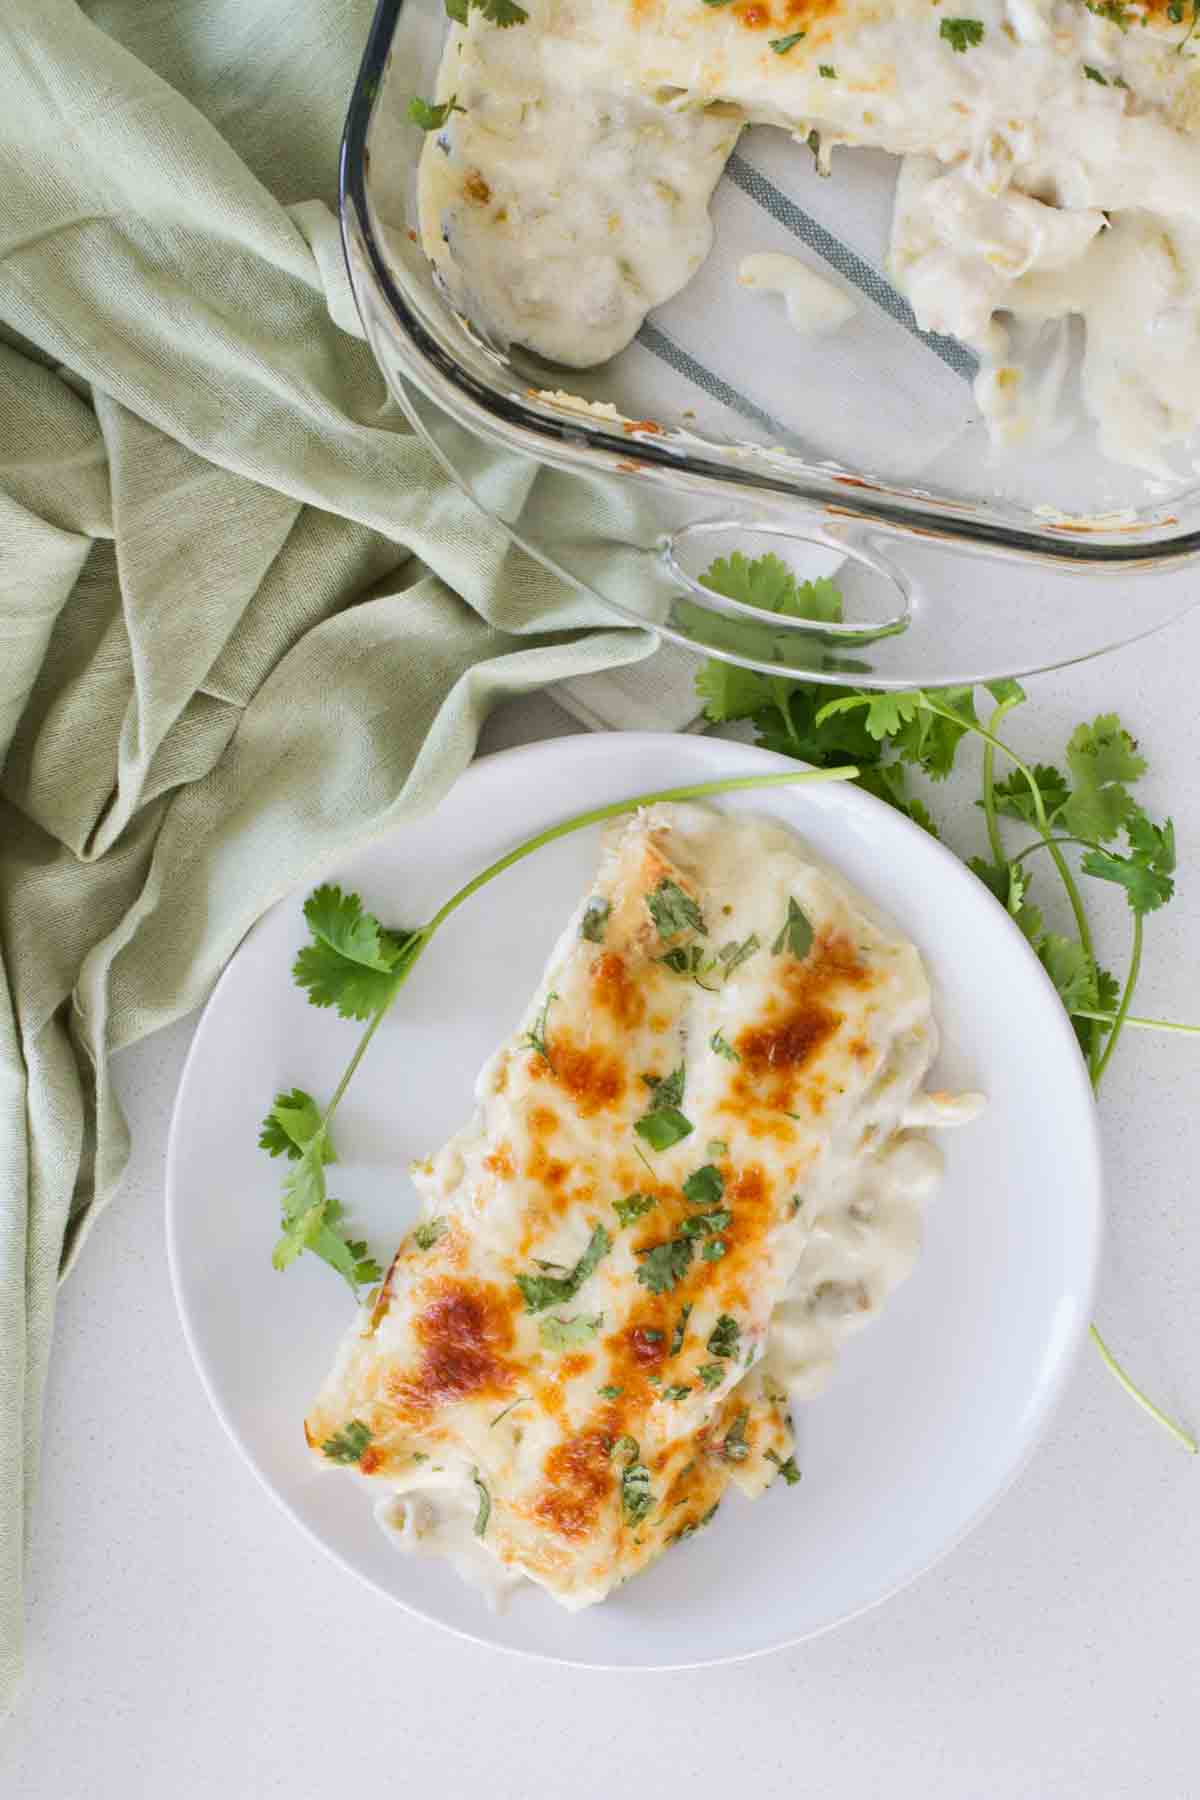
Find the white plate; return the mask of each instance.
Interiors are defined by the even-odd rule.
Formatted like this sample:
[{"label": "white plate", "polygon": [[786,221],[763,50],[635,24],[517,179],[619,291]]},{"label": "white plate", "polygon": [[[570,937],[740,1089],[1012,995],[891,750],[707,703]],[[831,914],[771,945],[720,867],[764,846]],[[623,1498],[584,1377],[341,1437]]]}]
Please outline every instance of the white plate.
[{"label": "white plate", "polygon": [[[299,893],[260,921],[233,958],[203,1015],[181,1083],[168,1149],[167,1240],[181,1318],[202,1379],[224,1425],[267,1487],[319,1544],[365,1580],[418,1614],[483,1642],[583,1665],[635,1667],[681,1666],[753,1655],[828,1629],[898,1590],[958,1541],[1017,1474],[1044,1425],[1088,1320],[1100,1237],[1100,1158],[1092,1094],[1062,1005],[1019,932],[984,887],[947,852],[892,810],[843,783],[745,792],[718,804],[780,816],[890,913],[920,947],[932,975],[943,1038],[939,1085],[985,1090],[990,1106],[981,1120],[945,1137],[946,1181],[931,1209],[919,1269],[873,1328],[851,1343],[830,1389],[797,1415],[802,1484],[772,1488],[753,1508],[733,1493],[713,1528],[677,1548],[603,1605],[573,1616],[531,1588],[497,1616],[444,1565],[402,1555],[378,1529],[362,1485],[313,1464],[300,1424],[352,1313],[349,1291],[327,1266],[307,1256],[282,1275],[271,1268],[281,1170],[255,1147],[259,1123],[275,1092],[296,1084],[328,1097],[361,1029],[309,1006],[288,975],[305,933]],[[453,916],[424,955],[371,1048],[339,1112],[336,1192],[384,1261],[417,1207],[405,1170],[465,1120],[477,1067],[514,1025],[561,925],[591,877],[600,843],[597,829],[559,841],[509,871]],[[407,826],[330,872],[390,924],[416,924],[486,862],[557,819],[646,789],[796,766],[768,752],[696,736],[613,734],[554,740],[476,762],[432,816]]]}]

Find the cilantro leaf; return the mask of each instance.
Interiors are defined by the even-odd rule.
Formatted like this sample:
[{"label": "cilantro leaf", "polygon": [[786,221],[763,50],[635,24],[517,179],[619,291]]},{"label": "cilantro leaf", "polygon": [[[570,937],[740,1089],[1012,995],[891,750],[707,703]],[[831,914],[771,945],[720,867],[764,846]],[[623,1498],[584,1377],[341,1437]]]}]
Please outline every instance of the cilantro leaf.
[{"label": "cilantro leaf", "polygon": [[[281,1093],[276,1098],[262,1125],[258,1142],[260,1148],[273,1157],[283,1153],[291,1160],[299,1160],[305,1148],[321,1130],[321,1114],[312,1096],[297,1087],[289,1093]],[[326,1133],[321,1144],[321,1156],[325,1164],[337,1160]]]},{"label": "cilantro leaf", "polygon": [[594,895],[586,904],[583,912],[580,929],[580,934],[583,939],[598,944],[603,942],[612,908],[611,901]]},{"label": "cilantro leaf", "polygon": [[562,1276],[518,1274],[515,1279],[525,1301],[525,1308],[528,1313],[536,1313],[572,1299],[612,1247],[612,1240],[604,1226],[597,1224],[586,1248],[572,1269]]},{"label": "cilantro leaf", "polygon": [[684,1384],[676,1384],[666,1388],[663,1393],[663,1399],[672,1402],[683,1401],[692,1391],[691,1386]]},{"label": "cilantro leaf", "polygon": [[709,1041],[710,1047],[715,1053],[732,1062],[737,1062],[741,1060],[740,1053],[727,1041],[719,1028],[712,1035]]},{"label": "cilantro leaf", "polygon": [[1091,725],[1079,724],[1069,741],[1066,754],[1075,788],[1062,807],[1061,820],[1071,834],[1089,841],[1104,843],[1115,837],[1136,808],[1125,784],[1139,778],[1148,766],[1115,714],[1098,716]]},{"label": "cilantro leaf", "polygon": [[655,1246],[644,1252],[637,1273],[637,1281],[653,1294],[661,1294],[671,1291],[685,1276],[691,1263],[694,1251],[693,1241],[687,1237],[680,1237]]},{"label": "cilantro leaf", "polygon": [[812,925],[794,898],[789,896],[787,914],[784,924],[772,945],[772,955],[789,954],[799,960],[804,960],[812,946],[814,935]]},{"label": "cilantro leaf", "polygon": [[627,1197],[614,1201],[614,1209],[621,1225],[627,1227],[646,1214],[657,1205],[656,1197],[639,1192],[635,1192]]},{"label": "cilantro leaf", "polygon": [[943,18],[940,24],[939,34],[940,38],[950,43],[954,52],[963,53],[970,47],[977,46],[982,42],[984,35],[984,26],[981,21],[968,18]]},{"label": "cilantro leaf", "polygon": [[438,104],[430,102],[418,96],[410,97],[407,109],[408,120],[424,132],[440,130],[452,112],[465,112],[466,109],[457,104],[456,96],[452,95],[448,101]]},{"label": "cilantro leaf", "polygon": [[930,697],[954,716],[925,705],[923,696],[917,695],[922,702],[913,716],[889,733],[899,754],[904,761],[918,765],[935,781],[945,780],[952,770],[959,745],[966,734],[978,725],[971,688],[959,687],[936,690]]},{"label": "cilantro leaf", "polygon": [[721,947],[717,954],[717,960],[722,965],[726,981],[735,970],[761,947],[758,935],[753,932],[740,942],[732,940]]},{"label": "cilantro leaf", "polygon": [[1082,859],[1081,866],[1086,874],[1121,885],[1125,889],[1128,903],[1135,914],[1143,915],[1167,903],[1174,894],[1173,873],[1176,863],[1173,822],[1168,819],[1160,829],[1143,814],[1138,813],[1128,822],[1127,835],[1131,853],[1126,857],[1102,850],[1089,850]]},{"label": "cilantro leaf", "polygon": [[1039,958],[1054,984],[1067,1011],[1072,1012],[1080,1007],[1096,1009],[1097,988],[1095,971],[1091,960],[1079,942],[1054,933],[1048,933],[1039,948]]},{"label": "cilantro leaf", "polygon": [[448,1228],[446,1220],[439,1216],[423,1221],[417,1225],[413,1232],[414,1241],[421,1250],[426,1251],[432,1248],[445,1234]]},{"label": "cilantro leaf", "polygon": [[699,1206],[711,1206],[722,1198],[725,1185],[723,1176],[716,1166],[710,1163],[695,1170],[683,1183],[683,1194],[691,1204]]},{"label": "cilantro leaf", "polygon": [[341,1017],[365,1020],[391,1000],[399,974],[412,953],[425,940],[420,932],[397,934],[385,930],[374,916],[363,911],[358,894],[344,894],[336,884],[323,884],[304,903],[304,915],[314,941],[299,952],[292,971],[296,983],[307,991],[311,1003],[319,1007],[334,1006]]},{"label": "cilantro leaf", "polygon": [[[1020,770],[1014,770],[1009,776],[995,783],[993,790],[997,812],[1032,825],[1035,821],[1034,801],[1028,781]],[[1031,771],[1037,784],[1048,820],[1053,821],[1070,796],[1070,786],[1062,772],[1054,765],[1035,763]]]},{"label": "cilantro leaf", "polygon": [[605,1399],[612,1400],[621,1397],[624,1391],[623,1387],[612,1384],[606,1384],[598,1389],[599,1395]]},{"label": "cilantro leaf", "polygon": [[714,1262],[723,1258],[727,1252],[727,1245],[723,1238],[716,1237],[709,1237],[701,1249],[701,1260],[708,1262]]},{"label": "cilantro leaf", "polygon": [[706,927],[702,913],[696,901],[675,882],[664,876],[652,894],[646,896],[646,904],[661,938],[666,939],[690,929],[705,935]]},{"label": "cilantro leaf", "polygon": [[720,1386],[726,1377],[727,1372],[721,1362],[712,1362],[700,1366],[697,1371],[698,1377],[705,1388],[711,1391]]},{"label": "cilantro leaf", "polygon": [[717,1358],[731,1359],[737,1357],[740,1335],[740,1326],[735,1318],[728,1314],[723,1313],[719,1317],[710,1334],[706,1346],[710,1354]]},{"label": "cilantro leaf", "polygon": [[769,47],[777,54],[781,55],[785,54],[798,43],[802,41],[807,35],[806,30],[800,30],[780,38],[769,40]]},{"label": "cilantro leaf", "polygon": [[683,1101],[685,1083],[685,1066],[682,1062],[668,1075],[664,1077],[650,1074],[642,1076],[643,1084],[652,1091],[651,1110],[677,1106]]},{"label": "cilantro leaf", "polygon": [[526,22],[529,16],[527,11],[514,0],[470,0],[470,4],[478,9],[486,20],[503,30],[515,25]]},{"label": "cilantro leaf", "polygon": [[841,622],[842,600],[839,590],[828,579],[798,583],[792,571],[782,559],[770,553],[751,560],[738,551],[726,559],[717,559],[700,578],[701,585],[726,597],[765,612],[823,622]]},{"label": "cilantro leaf", "polygon": [[732,1221],[732,1214],[727,1208],[707,1213],[697,1214],[682,1221],[679,1227],[679,1235],[684,1238],[691,1238],[709,1235],[725,1230]]},{"label": "cilantro leaf", "polygon": [[[1120,985],[1110,971],[1100,968],[1097,972],[1097,1010],[1115,1013],[1119,1004],[1120,996]],[[1106,1025],[1101,1025],[1100,1029],[1108,1029]]]},{"label": "cilantro leaf", "polygon": [[321,1444],[322,1453],[330,1460],[343,1464],[355,1464],[359,1463],[374,1434],[363,1421],[355,1419],[350,1421],[338,1432],[332,1435]]},{"label": "cilantro leaf", "polygon": [[677,946],[663,955],[658,961],[682,977],[693,980],[708,992],[719,991],[704,982],[701,977],[712,972],[717,966],[716,959],[708,956],[701,945],[694,942],[687,947]]},{"label": "cilantro leaf", "polygon": [[635,1122],[634,1131],[657,1152],[665,1151],[690,1134],[694,1128],[693,1123],[676,1107],[656,1108]]},{"label": "cilantro leaf", "polygon": [[[894,737],[915,721],[926,704],[921,690],[896,691],[866,694],[851,692],[822,705],[816,715],[816,722],[819,726],[845,712],[863,712],[866,733],[877,742]],[[905,739],[910,751],[909,760],[917,760],[912,737]]]},{"label": "cilantro leaf", "polygon": [[704,714],[711,722],[722,723],[750,717],[769,702],[769,691],[764,676],[713,658],[702,664],[695,677],[696,692],[703,705]]},{"label": "cilantro leaf", "polygon": [[541,1342],[547,1349],[564,1350],[583,1347],[593,1339],[603,1324],[603,1312],[592,1315],[577,1315],[569,1319],[555,1315],[539,1320],[539,1334]]}]

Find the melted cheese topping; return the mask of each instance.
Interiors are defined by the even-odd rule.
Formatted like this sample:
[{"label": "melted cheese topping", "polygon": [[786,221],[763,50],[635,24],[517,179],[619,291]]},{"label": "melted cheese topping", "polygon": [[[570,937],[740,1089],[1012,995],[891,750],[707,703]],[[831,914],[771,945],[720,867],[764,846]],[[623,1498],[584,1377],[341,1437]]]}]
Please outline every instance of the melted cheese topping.
[{"label": "melted cheese topping", "polygon": [[1033,360],[1003,319],[1049,323],[1080,315],[1086,324],[1083,394],[1107,454],[1163,473],[1161,447],[1187,439],[1200,424],[1200,81],[1200,39],[1167,15],[1168,0],[1087,6],[1080,0],[971,0],[967,15],[982,28],[981,40],[959,51],[939,31],[950,8],[924,0],[529,0],[529,24],[499,31],[476,12],[448,38],[439,91],[463,107],[427,145],[422,161],[421,211],[424,245],[459,308],[497,336],[574,367],[602,362],[628,343],[646,314],[686,283],[710,248],[708,201],[743,123],[774,124],[804,139],[815,131],[826,167],[832,145],[874,146],[920,162],[904,176],[892,245],[893,271],[924,327],[953,333],[979,350],[986,364],[976,392],[1001,441],[1028,437],[1046,410],[1033,391]]},{"label": "melted cheese topping", "polygon": [[[519,1029],[482,1070],[474,1118],[415,1173],[427,1219],[402,1242],[383,1285],[350,1331],[305,1428],[316,1453],[352,1424],[368,1434],[357,1469],[384,1494],[378,1513],[404,1547],[449,1556],[466,1576],[497,1591],[526,1576],[571,1608],[589,1604],[710,1519],[729,1481],[757,1496],[793,1453],[788,1393],[812,1394],[829,1374],[842,1339],[874,1316],[917,1256],[922,1203],[938,1178],[938,1156],[908,1123],[952,1123],[972,1106],[919,1091],[937,1045],[928,984],[916,950],[776,824],[689,807],[659,808],[626,823],[611,836],[594,890],[569,923]],[[675,1104],[673,1143],[636,1129],[667,1098]],[[529,1285],[577,1269],[586,1270],[564,1298]],[[781,932],[796,906],[811,929],[789,939]],[[476,1536],[481,1483],[491,1509]]]}]

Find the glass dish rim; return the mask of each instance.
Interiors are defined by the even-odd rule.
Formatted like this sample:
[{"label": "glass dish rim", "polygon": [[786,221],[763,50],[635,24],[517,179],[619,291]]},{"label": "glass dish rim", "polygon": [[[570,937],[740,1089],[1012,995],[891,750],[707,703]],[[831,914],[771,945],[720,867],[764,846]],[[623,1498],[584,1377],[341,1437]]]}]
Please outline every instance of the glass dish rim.
[{"label": "glass dish rim", "polygon": [[[339,211],[343,250],[357,302],[350,234],[356,238],[400,336],[408,375],[464,427],[534,458],[579,472],[650,476],[665,484],[708,492],[720,500],[761,498],[769,504],[791,503],[869,525],[891,535],[1066,572],[1107,573],[1177,569],[1200,554],[1200,527],[1120,543],[1105,539],[1074,523],[1029,530],[971,510],[973,502],[941,502],[856,475],[805,468],[805,479],[772,479],[767,474],[690,453],[643,435],[617,435],[602,423],[573,413],[560,421],[524,406],[518,397],[491,389],[454,358],[429,330],[398,287],[372,224],[368,192],[368,134],[399,19],[407,0],[378,0],[348,106],[339,159]],[[1147,533],[1170,528],[1146,525]]]}]

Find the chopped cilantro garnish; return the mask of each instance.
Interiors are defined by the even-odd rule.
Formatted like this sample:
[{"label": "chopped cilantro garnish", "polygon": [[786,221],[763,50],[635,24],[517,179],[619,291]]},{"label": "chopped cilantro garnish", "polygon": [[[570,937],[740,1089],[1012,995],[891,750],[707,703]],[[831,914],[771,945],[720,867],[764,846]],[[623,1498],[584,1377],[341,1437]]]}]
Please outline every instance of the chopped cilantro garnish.
[{"label": "chopped cilantro garnish", "polygon": [[693,1391],[689,1385],[677,1384],[666,1388],[663,1393],[663,1399],[668,1401],[675,1402],[681,1401]]},{"label": "chopped cilantro garnish", "polygon": [[740,1335],[740,1326],[737,1320],[728,1314],[721,1314],[711,1332],[706,1346],[710,1354],[716,1357],[731,1359],[737,1357]]},{"label": "chopped cilantro garnish", "polygon": [[727,1252],[727,1244],[722,1238],[710,1238],[702,1245],[701,1254],[702,1261],[714,1262],[723,1258]]},{"label": "chopped cilantro garnish", "polygon": [[548,1067],[554,1068],[547,1042],[546,1034],[548,1015],[551,1006],[559,997],[556,991],[551,991],[547,995],[532,1027],[524,1034],[522,1042],[526,1044],[545,1061]]},{"label": "chopped cilantro garnish", "polygon": [[483,17],[501,29],[506,29],[514,25],[527,22],[528,12],[513,0],[444,0],[445,11],[452,20],[466,26],[469,7],[473,7],[481,13]]},{"label": "chopped cilantro garnish", "polygon": [[692,1261],[694,1247],[691,1238],[682,1237],[667,1241],[640,1253],[642,1259],[637,1272],[637,1281],[652,1293],[661,1294],[671,1291],[685,1275]]},{"label": "chopped cilantro garnish", "polygon": [[675,973],[692,980],[706,991],[713,992],[718,991],[700,979],[716,967],[716,960],[708,956],[699,944],[694,943],[686,947],[677,946],[665,954],[658,960]]},{"label": "chopped cilantro garnish", "polygon": [[837,73],[834,66],[822,63],[819,67],[819,73],[821,77],[828,79],[837,79]]},{"label": "chopped cilantro garnish", "polygon": [[1083,73],[1086,78],[1100,85],[1107,86],[1108,82],[1105,76],[1096,68],[1090,65],[1083,65]]},{"label": "chopped cilantro garnish", "polygon": [[413,1239],[419,1249],[426,1251],[432,1248],[445,1234],[448,1228],[446,1220],[441,1217],[435,1217],[418,1223],[413,1232]]},{"label": "chopped cilantro garnish", "polygon": [[719,1028],[712,1035],[709,1041],[710,1047],[715,1053],[732,1062],[737,1062],[741,1060],[739,1052],[728,1042]]},{"label": "chopped cilantro garnish", "polygon": [[344,1464],[358,1464],[373,1436],[369,1426],[356,1418],[323,1442],[320,1449],[329,1460]]},{"label": "chopped cilantro garnish", "polygon": [[684,930],[693,930],[705,935],[706,929],[703,915],[696,901],[676,883],[668,878],[663,878],[653,892],[646,897],[646,903],[660,936],[666,940]]},{"label": "chopped cilantro garnish", "polygon": [[698,1377],[706,1389],[712,1390],[720,1386],[726,1375],[726,1370],[720,1362],[711,1362],[700,1366],[697,1371]]},{"label": "chopped cilantro garnish", "polygon": [[749,1447],[746,1440],[746,1429],[749,1419],[749,1408],[742,1408],[736,1416],[720,1446],[722,1456],[728,1461],[743,1462],[749,1454]]},{"label": "chopped cilantro garnish", "polygon": [[642,1079],[652,1092],[650,1111],[635,1123],[634,1131],[657,1151],[665,1150],[689,1135],[694,1126],[678,1108],[683,1096],[685,1076],[684,1064],[680,1064],[668,1077],[645,1075]]},{"label": "chopped cilantro garnish", "polygon": [[652,1111],[634,1124],[634,1129],[653,1149],[660,1152],[669,1148],[690,1134],[694,1127],[681,1111],[673,1107]]},{"label": "chopped cilantro garnish", "polygon": [[688,1320],[693,1309],[692,1303],[686,1303],[682,1308],[679,1318],[674,1329],[668,1354],[673,1357],[679,1354],[684,1342]]},{"label": "chopped cilantro garnish", "polygon": [[685,1080],[685,1066],[681,1063],[668,1076],[642,1075],[643,1084],[652,1091],[652,1109],[679,1106],[683,1100]]},{"label": "chopped cilantro garnish", "polygon": [[725,1185],[723,1176],[714,1164],[707,1163],[693,1172],[683,1183],[683,1194],[691,1204],[699,1206],[711,1206],[722,1198]]},{"label": "chopped cilantro garnish", "polygon": [[783,926],[772,944],[772,955],[789,954],[800,961],[805,957],[812,945],[814,933],[810,922],[794,898],[789,896],[787,915]]},{"label": "chopped cilantro garnish", "polygon": [[583,912],[580,929],[580,934],[583,939],[595,943],[603,943],[608,921],[612,910],[611,901],[597,896],[588,900]]},{"label": "chopped cilantro garnish", "polygon": [[407,109],[407,118],[424,132],[440,130],[452,112],[465,112],[465,109],[457,104],[456,98],[453,94],[448,101],[440,104],[432,103],[418,96],[410,98]]},{"label": "chopped cilantro garnish", "polygon": [[649,1470],[640,1462],[640,1449],[636,1439],[628,1435],[622,1435],[613,1446],[613,1455],[622,1459],[625,1464],[621,1478],[622,1507],[626,1523],[636,1526],[646,1517],[654,1503]]},{"label": "chopped cilantro garnish", "polygon": [[521,1274],[514,1277],[524,1298],[527,1313],[536,1313],[572,1299],[604,1257],[612,1249],[612,1240],[602,1224],[594,1228],[586,1249],[573,1268],[561,1276],[543,1274],[534,1276]]},{"label": "chopped cilantro garnish", "polygon": [[479,1497],[474,1527],[474,1535],[481,1538],[485,1535],[491,1512],[491,1497],[477,1469],[472,1469],[472,1479]]},{"label": "chopped cilantro garnish", "polygon": [[613,1400],[622,1396],[624,1391],[623,1387],[609,1384],[600,1387],[598,1391],[601,1397],[609,1400]]},{"label": "chopped cilantro garnish", "polygon": [[539,1321],[539,1334],[542,1344],[549,1349],[564,1350],[581,1347],[593,1339],[603,1324],[603,1313],[592,1315],[577,1315],[569,1319],[559,1316],[550,1316]]},{"label": "chopped cilantro garnish", "polygon": [[780,38],[769,40],[770,48],[777,54],[784,55],[805,38],[807,34],[805,30],[800,30]]},{"label": "chopped cilantro garnish", "polygon": [[724,1230],[732,1223],[732,1213],[727,1209],[722,1208],[711,1212],[696,1214],[682,1221],[679,1227],[679,1235],[685,1238],[693,1238],[711,1235]]},{"label": "chopped cilantro garnish", "polygon": [[939,37],[950,43],[954,51],[961,53],[981,42],[984,35],[984,26],[981,21],[968,18],[943,18],[940,24]]},{"label": "chopped cilantro garnish", "polygon": [[639,1192],[634,1193],[614,1202],[614,1209],[622,1226],[628,1227],[655,1207],[657,1203],[656,1197]]},{"label": "chopped cilantro garnish", "polygon": [[752,933],[740,942],[731,940],[718,951],[718,960],[723,966],[726,979],[744,962],[761,947],[757,934]]},{"label": "chopped cilantro garnish", "polygon": [[764,1453],[765,1457],[777,1467],[779,1473],[789,1486],[798,1484],[801,1480],[801,1472],[792,1454],[785,1460],[781,1459],[773,1449],[769,1448]]}]

